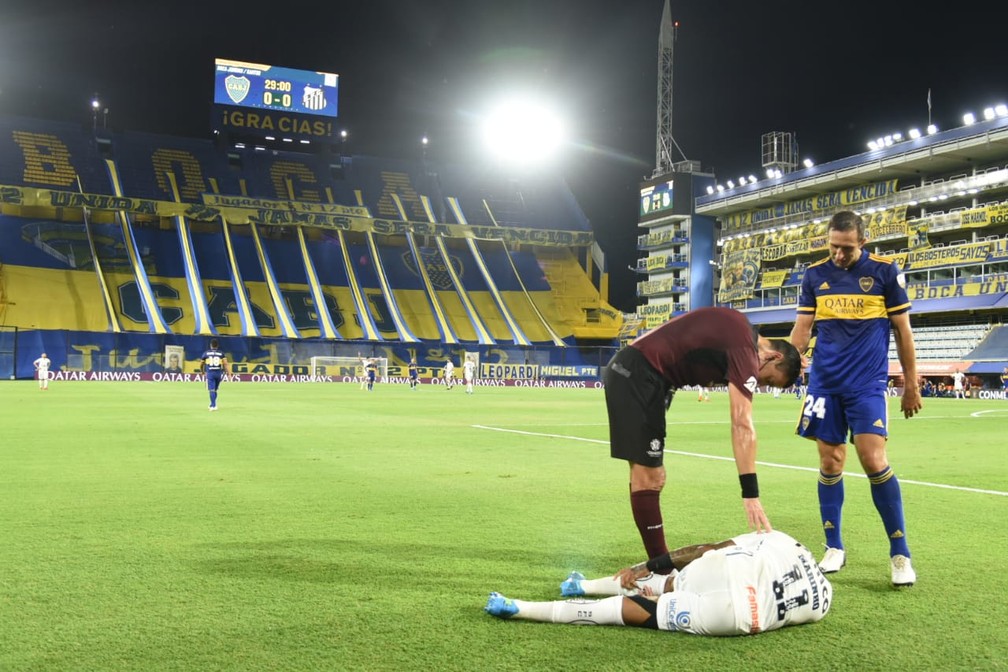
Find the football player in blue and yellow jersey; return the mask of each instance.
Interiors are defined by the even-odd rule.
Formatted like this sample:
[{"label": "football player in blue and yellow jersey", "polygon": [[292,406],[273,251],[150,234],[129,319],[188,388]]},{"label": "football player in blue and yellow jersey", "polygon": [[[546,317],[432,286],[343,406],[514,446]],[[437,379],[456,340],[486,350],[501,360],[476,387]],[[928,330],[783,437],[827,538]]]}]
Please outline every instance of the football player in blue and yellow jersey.
[{"label": "football player in blue and yellow jersey", "polygon": [[219,386],[225,374],[230,375],[230,366],[223,352],[219,350],[219,343],[217,339],[211,339],[209,349],[201,355],[201,367],[206,376],[206,382],[210,400],[209,411],[217,411],[217,399]]},{"label": "football player in blue and yellow jersey", "polygon": [[418,366],[415,357],[412,357],[408,365],[408,372],[410,388],[412,389],[416,389],[419,383],[418,376]]},{"label": "football player in blue and yellow jersey", "polygon": [[377,362],[373,357],[367,360],[366,368],[367,390],[372,392],[377,376]]},{"label": "football player in blue and yellow jersey", "polygon": [[846,440],[849,433],[871,486],[872,497],[890,540],[890,567],[893,586],[912,585],[916,578],[907,544],[900,487],[886,456],[888,352],[891,328],[905,382],[901,406],[905,418],[913,417],[922,407],[917,381],[915,349],[909,318],[910,301],[905,290],[904,276],[893,260],[868,253],[863,248],[866,241],[863,219],[851,210],[835,213],[827,229],[830,257],[809,266],[803,277],[791,343],[801,352],[809,346],[813,324],[818,329],[808,386],[797,434],[817,441],[820,460],[818,493],[827,549],[820,565],[825,573],[840,571],[847,559],[841,536],[841,511],[844,498],[843,473],[847,452]]}]

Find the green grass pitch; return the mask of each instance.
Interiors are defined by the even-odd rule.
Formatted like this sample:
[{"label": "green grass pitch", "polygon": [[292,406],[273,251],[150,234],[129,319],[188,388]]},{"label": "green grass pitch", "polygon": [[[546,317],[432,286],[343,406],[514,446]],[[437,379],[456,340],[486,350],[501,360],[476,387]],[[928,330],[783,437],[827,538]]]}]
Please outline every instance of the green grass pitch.
[{"label": "green grass pitch", "polygon": [[[835,606],[823,622],[744,638],[717,639],[618,627],[582,627],[499,621],[481,611],[490,590],[528,599],[557,599],[559,583],[572,568],[597,576],[642,559],[642,547],[629,510],[626,464],[609,458],[602,391],[480,387],[472,397],[457,389],[380,385],[370,394],[351,384],[224,384],[217,413],[208,413],[206,391],[197,383],[55,383],[44,393],[32,382],[0,383],[0,670],[637,670],[645,669],[834,670],[1008,669],[1008,574],[1005,570],[1008,470],[1005,454],[1008,401],[926,400],[922,416],[905,421],[893,399],[889,455],[902,486],[918,585],[899,591],[888,585],[887,541],[852,449],[849,458],[844,523],[849,565],[834,577]],[[706,404],[681,391],[669,411],[668,480],[662,499],[669,547],[723,538],[746,531],[729,441],[727,395],[717,394]],[[799,400],[761,395],[755,400],[762,500],[773,524],[821,552],[813,445],[793,436]]]}]

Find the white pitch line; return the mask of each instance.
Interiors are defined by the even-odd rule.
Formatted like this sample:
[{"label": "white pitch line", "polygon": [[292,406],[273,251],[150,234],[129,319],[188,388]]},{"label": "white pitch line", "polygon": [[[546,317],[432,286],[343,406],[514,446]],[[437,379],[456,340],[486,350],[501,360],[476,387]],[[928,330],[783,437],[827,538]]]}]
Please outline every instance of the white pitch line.
[{"label": "white pitch line", "polygon": [[[609,441],[576,436],[519,430],[481,425],[472,425],[473,428],[506,433],[510,433],[547,438],[553,438],[607,445]],[[901,484],[910,484],[943,489],[1008,497],[1008,492],[965,487],[899,478]],[[726,461],[734,461],[733,457],[709,455],[675,450],[666,450],[665,453],[698,458]],[[757,461],[758,465],[770,467],[818,473],[820,469],[800,466]],[[864,474],[844,472],[844,476],[867,478]]]}]

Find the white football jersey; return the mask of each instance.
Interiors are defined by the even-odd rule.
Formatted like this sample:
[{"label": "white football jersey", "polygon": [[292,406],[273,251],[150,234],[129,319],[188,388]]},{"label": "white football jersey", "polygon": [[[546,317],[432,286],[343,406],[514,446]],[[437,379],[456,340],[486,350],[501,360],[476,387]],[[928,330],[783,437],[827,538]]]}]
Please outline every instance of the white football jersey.
[{"label": "white football jersey", "polygon": [[776,531],[768,533],[750,533],[733,538],[735,546],[709,551],[679,572],[673,592],[663,594],[659,599],[657,616],[660,629],[719,636],[753,634],[790,625],[819,621],[828,612],[832,599],[831,586],[808,549],[785,533]]},{"label": "white football jersey", "polygon": [[41,372],[47,372],[51,364],[51,360],[47,357],[38,357],[34,362],[34,366]]},{"label": "white football jersey", "polygon": [[448,360],[445,365],[444,373],[445,377],[449,377],[453,376],[454,372],[454,365],[452,361]]},{"label": "white football jersey", "polygon": [[467,379],[472,379],[474,374],[475,366],[475,362],[468,360],[464,364],[463,368],[464,370],[464,377]]}]

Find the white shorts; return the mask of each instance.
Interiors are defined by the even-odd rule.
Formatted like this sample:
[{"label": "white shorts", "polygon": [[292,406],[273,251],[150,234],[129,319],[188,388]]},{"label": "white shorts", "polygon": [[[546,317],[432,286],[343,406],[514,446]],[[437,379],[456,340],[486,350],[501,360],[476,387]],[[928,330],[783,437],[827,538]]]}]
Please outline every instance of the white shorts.
[{"label": "white shorts", "polygon": [[42,381],[49,379],[50,375],[51,375],[49,371],[40,369],[38,372],[38,380]]},{"label": "white shorts", "polygon": [[677,574],[675,590],[661,595],[658,600],[657,621],[659,630],[678,631],[701,635],[724,636],[745,635],[748,631],[742,631],[737,624],[729,585],[727,564],[748,564],[732,562],[732,557],[721,553],[709,552],[693,562]]}]

